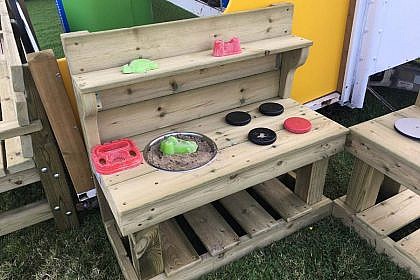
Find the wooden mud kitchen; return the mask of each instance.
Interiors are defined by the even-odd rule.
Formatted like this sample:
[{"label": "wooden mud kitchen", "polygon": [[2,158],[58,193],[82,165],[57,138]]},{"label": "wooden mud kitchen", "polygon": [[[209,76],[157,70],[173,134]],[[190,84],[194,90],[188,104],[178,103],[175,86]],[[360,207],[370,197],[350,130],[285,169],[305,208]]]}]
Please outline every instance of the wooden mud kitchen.
[{"label": "wooden mud kitchen", "polygon": [[333,215],[342,219],[347,225],[351,226],[380,253],[385,253],[395,262],[401,266],[409,269],[416,277],[420,277],[420,229],[412,224],[417,223],[420,218],[420,145],[419,140],[409,138],[397,132],[394,125],[397,120],[405,118],[420,118],[420,96],[419,94],[416,104],[406,108],[352,127],[350,129],[350,134],[346,149],[355,156],[354,168],[347,195],[335,200]]},{"label": "wooden mud kitchen", "polygon": [[[159,170],[146,163],[134,168],[110,175],[95,174],[98,180],[97,190],[105,227],[123,273],[127,279],[194,279],[245,255],[258,247],[263,247],[331,214],[333,202],[322,195],[329,157],[343,150],[348,130],[289,98],[295,71],[307,58],[311,41],[291,35],[293,8],[292,4],[281,4],[266,9],[94,33],[84,31],[61,35],[72,78],[88,151],[97,145],[124,138],[132,139],[141,150],[152,140],[166,133],[184,131],[204,134],[216,143],[218,152],[214,160],[199,169],[186,172],[170,172]],[[212,47],[215,39],[228,40],[233,37],[241,38],[242,53],[223,57],[212,57]],[[121,66],[138,57],[152,59],[160,68],[143,74],[121,74]],[[261,146],[251,143],[247,137],[249,129],[265,127],[275,131],[277,139],[272,145]],[[304,134],[293,134],[283,129],[283,121],[290,117],[304,117],[312,122],[312,130]],[[231,126],[225,122],[226,113],[239,110],[250,113],[252,122],[244,126]],[[273,117],[262,115],[257,108],[266,101],[281,103],[284,107],[284,113]],[[295,183],[289,187],[277,178],[290,172]],[[128,238],[129,251],[124,245]]]}]

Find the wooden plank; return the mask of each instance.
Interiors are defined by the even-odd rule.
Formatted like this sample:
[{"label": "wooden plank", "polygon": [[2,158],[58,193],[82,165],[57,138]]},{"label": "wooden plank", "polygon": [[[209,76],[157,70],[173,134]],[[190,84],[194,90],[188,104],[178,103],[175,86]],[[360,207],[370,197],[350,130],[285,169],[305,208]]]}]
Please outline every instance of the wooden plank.
[{"label": "wooden plank", "polygon": [[390,238],[379,234],[373,230],[360,220],[356,214],[345,202],[346,199],[345,196],[334,201],[333,214],[334,217],[339,218],[347,225],[355,229],[355,230],[362,238],[367,240],[376,250],[380,254],[385,254],[389,256],[391,260],[400,266],[409,269],[412,274],[416,277],[420,277],[420,268],[419,263],[414,261],[404,253],[396,248],[396,243]]},{"label": "wooden plank", "polygon": [[402,253],[406,255],[410,258],[415,262],[420,265],[420,229],[417,230],[406,237],[397,242],[396,246]]},{"label": "wooden plank", "polygon": [[34,132],[40,131],[42,128],[42,124],[40,120],[36,120],[25,126],[19,126],[19,123],[16,121],[12,121],[0,122],[0,140],[4,140],[10,138],[12,138],[18,136],[30,134]]},{"label": "wooden plank", "polygon": [[326,175],[328,167],[328,158],[326,158],[308,165],[296,170],[296,181],[295,188],[294,192],[304,201],[309,204],[312,204],[318,201],[322,198],[324,187]]},{"label": "wooden plank", "polygon": [[184,217],[202,242],[211,256],[215,256],[220,254],[233,247],[239,243],[239,238],[237,235],[229,225],[212,205],[208,204],[184,214]]},{"label": "wooden plank", "polygon": [[23,207],[4,212],[0,214],[0,222],[2,226],[0,228],[0,236],[16,231],[53,218],[53,214],[52,213],[49,205],[46,200],[42,200],[37,202],[23,206]]},{"label": "wooden plank", "polygon": [[[164,58],[155,60],[160,68],[146,73],[138,73],[134,75],[129,75],[121,73],[121,65],[112,68],[80,74],[73,75],[75,84],[81,93],[89,93],[132,85],[161,78],[173,77],[179,75],[183,75],[198,70],[203,70],[255,59],[290,51],[310,46],[311,42],[302,38],[293,36],[280,37],[243,44],[242,45],[243,51],[241,54],[216,58],[211,55],[211,47],[202,52],[190,53],[178,56]],[[293,67],[299,61],[291,61],[286,67]]]},{"label": "wooden plank", "polygon": [[126,280],[139,280],[131,262],[128,254],[121,240],[114,222],[111,221],[104,224],[107,235],[121,269],[123,275]]},{"label": "wooden plank", "polygon": [[53,212],[56,224],[59,229],[76,228],[79,224],[77,214],[73,201],[72,195],[69,188],[69,183],[66,178],[65,170],[61,160],[59,151],[41,101],[38,94],[33,80],[27,67],[24,68],[27,98],[29,114],[31,120],[39,119],[44,125],[42,130],[31,135],[34,149],[34,158],[37,169],[40,170],[46,167],[46,172],[41,172],[40,177],[46,196],[52,208],[56,208],[59,210]]},{"label": "wooden plank", "polygon": [[35,164],[32,158],[25,158],[24,156],[22,142],[22,137],[16,137],[5,140],[5,145],[7,165],[7,171],[12,174],[25,170],[30,169],[35,167]]},{"label": "wooden plank", "polygon": [[161,240],[159,230],[159,224],[152,227],[144,230],[140,232],[129,235],[130,246],[132,254],[132,259],[134,267],[140,279],[146,280],[151,278],[163,272],[164,268],[162,253]]},{"label": "wooden plank", "polygon": [[[62,41],[65,53],[68,60],[71,73],[76,74],[117,67],[127,63],[134,58],[142,57],[156,60],[160,58],[171,57],[203,51],[212,49],[214,39],[229,39],[233,36],[238,36],[243,44],[254,41],[290,35],[291,31],[293,8],[291,4],[280,4],[279,6],[263,9],[237,13],[219,16],[184,20],[159,24],[142,26],[96,33],[81,32],[62,34]],[[102,57],[99,62],[97,57]]]},{"label": "wooden plank", "polygon": [[7,61],[8,67],[8,76],[10,77],[13,90],[17,92],[24,92],[25,88],[24,89],[23,75],[22,64],[16,43],[7,8],[5,0],[0,0],[0,12],[2,33],[3,41],[2,40],[4,54]]},{"label": "wooden plank", "polygon": [[243,229],[247,232],[248,235],[252,237],[268,230],[277,224],[274,218],[254,199],[245,191],[241,191],[221,199],[220,202],[223,206]]},{"label": "wooden plank", "polygon": [[346,202],[351,208],[358,212],[365,210],[369,208],[375,204],[379,191],[379,190],[385,176],[380,172],[357,158],[356,158],[354,163],[352,175],[350,181],[348,188]]},{"label": "wooden plank", "polygon": [[109,90],[95,91],[99,96],[102,107],[100,110],[105,110],[138,102],[182,92],[211,85],[228,81],[275,70],[278,66],[275,54],[265,57],[248,60],[229,64],[225,64],[209,68],[204,68],[183,74],[174,75],[167,77],[155,79],[122,87],[115,87]]},{"label": "wooden plank", "polygon": [[200,262],[200,258],[195,250],[179,226],[173,218],[164,222],[159,225],[162,243],[163,254],[163,258],[165,269],[165,273],[167,276],[171,276],[186,268],[194,265]]},{"label": "wooden plank", "polygon": [[240,237],[240,243],[236,246],[230,249],[228,253],[213,257],[208,254],[202,255],[202,261],[195,265],[185,269],[172,277],[167,277],[164,273],[152,279],[155,280],[180,279],[186,280],[199,278],[202,275],[208,273],[244,256],[255,250],[257,248],[261,248],[268,245],[312,224],[331,214],[331,208],[332,204],[330,200],[325,198],[320,202],[315,204],[312,211],[306,215],[299,218],[292,222],[288,223],[283,220],[280,220],[278,225],[270,230],[252,238],[247,235]]},{"label": "wooden plank", "polygon": [[117,139],[151,131],[160,128],[188,121],[263,100],[275,97],[278,91],[278,82],[272,82],[278,80],[278,73],[275,71],[252,76],[185,92],[169,96],[154,99],[118,108],[100,112],[98,114],[98,123],[100,136],[102,141],[107,141]]},{"label": "wooden plank", "polygon": [[43,105],[45,109],[59,147],[74,187],[77,193],[81,193],[86,192],[94,188],[94,184],[90,170],[89,161],[84,144],[77,126],[61,77],[56,75],[60,72],[52,49],[40,52],[34,53],[28,55],[28,61],[29,67]]},{"label": "wooden plank", "polygon": [[420,218],[420,197],[410,190],[406,190],[356,215],[360,218],[360,219],[379,234],[386,236],[392,233],[419,218]]},{"label": "wooden plank", "polygon": [[38,172],[34,167],[33,169],[29,169],[24,171],[13,174],[8,174],[7,176],[0,178],[0,193],[6,192],[32,183],[40,181],[40,178]]},{"label": "wooden plank", "polygon": [[282,183],[277,179],[272,179],[258,185],[253,188],[264,200],[288,222],[292,221],[310,212],[312,208],[297,196],[289,189]]}]

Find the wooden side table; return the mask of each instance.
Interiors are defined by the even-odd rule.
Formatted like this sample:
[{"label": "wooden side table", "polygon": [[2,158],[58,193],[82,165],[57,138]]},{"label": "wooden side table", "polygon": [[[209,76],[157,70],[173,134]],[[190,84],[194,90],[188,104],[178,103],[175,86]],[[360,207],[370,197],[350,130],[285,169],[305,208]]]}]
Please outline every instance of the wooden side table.
[{"label": "wooden side table", "polygon": [[[415,276],[420,277],[420,229],[415,229],[412,223],[420,218],[420,141],[408,138],[398,133],[394,128],[394,122],[401,118],[420,118],[420,95],[415,105],[355,126],[350,128],[351,133],[347,142],[347,150],[355,156],[354,170],[350,182],[347,195],[335,200],[333,215],[342,218],[345,223],[355,228],[358,233],[367,240],[381,253],[385,253],[391,257],[394,262],[409,269]],[[389,198],[377,204],[377,199],[379,191]],[[399,235],[406,235],[402,239],[395,240],[393,234],[400,230]]]}]

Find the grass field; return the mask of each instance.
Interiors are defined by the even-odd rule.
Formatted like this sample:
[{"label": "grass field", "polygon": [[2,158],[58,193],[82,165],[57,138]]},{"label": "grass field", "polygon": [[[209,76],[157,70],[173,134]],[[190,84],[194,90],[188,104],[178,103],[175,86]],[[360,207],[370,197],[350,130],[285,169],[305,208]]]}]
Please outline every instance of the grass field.
[{"label": "grass field", "polygon": [[[397,267],[385,255],[379,255],[364,241],[359,238],[356,233],[333,218],[327,218],[263,249],[257,250],[245,257],[201,279],[300,279],[355,279],[402,280],[415,279],[408,272]],[[123,279],[101,223],[99,211],[95,210],[81,214],[82,228],[62,233],[55,230],[53,221],[48,221],[0,238],[0,280],[37,279],[41,280],[56,279],[87,279],[91,280],[108,279]],[[57,56],[63,56],[59,38],[60,28],[53,0],[26,0],[42,48],[53,48]],[[349,126],[389,112],[372,97],[368,95],[365,108],[361,110],[353,110],[335,105],[322,109],[321,113],[344,125]],[[340,153],[332,158],[326,181],[326,195],[333,199],[344,195],[351,170],[352,157],[345,153]],[[43,196],[42,190],[39,185],[32,185],[13,193],[0,194],[0,212],[23,204]],[[397,108],[402,108],[414,103],[415,94],[399,91],[390,91],[379,89],[384,98]]]}]

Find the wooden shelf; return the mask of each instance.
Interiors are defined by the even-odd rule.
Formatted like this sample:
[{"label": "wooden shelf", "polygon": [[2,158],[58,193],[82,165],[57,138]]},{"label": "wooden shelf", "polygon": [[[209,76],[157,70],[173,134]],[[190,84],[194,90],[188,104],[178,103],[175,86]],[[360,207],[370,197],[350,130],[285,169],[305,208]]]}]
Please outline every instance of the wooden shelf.
[{"label": "wooden shelf", "polygon": [[221,57],[213,57],[211,50],[165,58],[157,59],[156,62],[160,68],[143,74],[122,74],[121,67],[117,67],[75,75],[73,76],[75,84],[81,93],[90,93],[138,83],[154,79],[172,76],[201,69],[208,68],[251,59],[307,47],[312,45],[311,41],[295,36],[285,36],[263,40],[256,42],[251,42],[242,44],[243,53],[236,55]]},{"label": "wooden shelf", "polygon": [[[330,215],[332,201],[325,197],[319,202],[306,209],[293,221],[287,222],[283,215],[277,220],[255,199],[249,194],[247,190],[243,190],[220,201],[225,209],[234,220],[227,218],[210,203],[183,215],[190,227],[171,219],[159,224],[164,268],[164,273],[155,276],[151,280],[166,279],[195,279],[201,275],[213,270],[241,257],[254,250],[280,239],[325,217]],[[286,204],[284,214],[296,211],[295,205],[298,200],[300,204],[306,204],[292,193],[286,196],[283,195],[291,191],[276,179],[272,179],[268,185],[271,193],[278,197],[282,197],[281,203]],[[199,238],[206,248],[206,252],[197,253],[199,247],[193,238],[194,234]],[[234,221],[239,223],[245,233],[240,233],[233,225]],[[132,265],[126,263],[122,271],[132,271]],[[120,242],[119,236],[113,236],[112,244]],[[120,247],[118,255],[125,256]]]},{"label": "wooden shelf", "polygon": [[416,277],[420,277],[420,228],[399,240],[394,241],[390,236],[394,232],[403,227],[408,225],[413,221],[420,218],[419,202],[420,196],[409,190],[405,190],[400,193],[364,211],[357,213],[346,204],[346,195],[334,201],[333,216],[339,218],[347,225],[352,227],[358,232],[361,237],[365,239],[375,248],[378,253],[385,253],[397,264],[410,270]]}]

